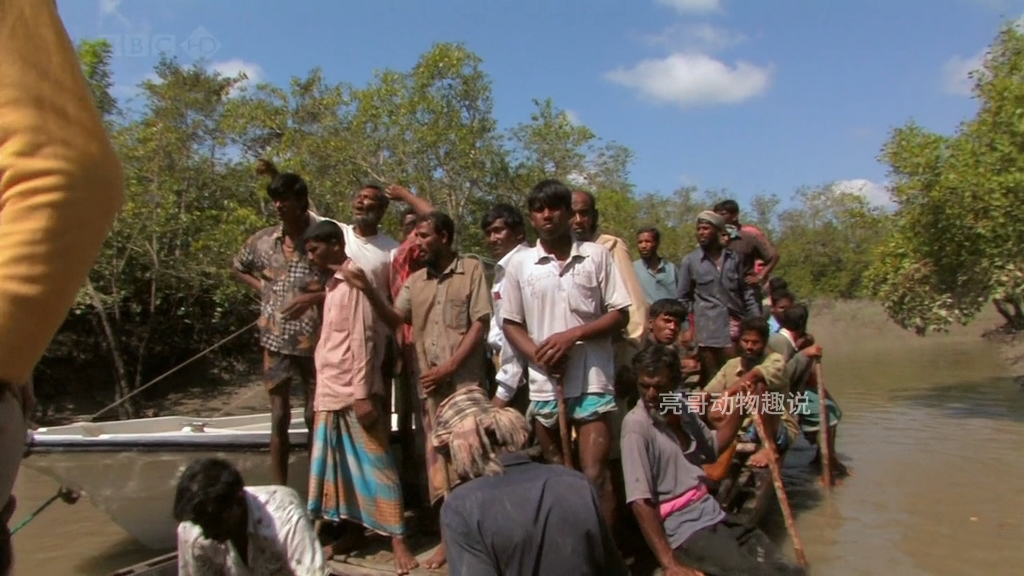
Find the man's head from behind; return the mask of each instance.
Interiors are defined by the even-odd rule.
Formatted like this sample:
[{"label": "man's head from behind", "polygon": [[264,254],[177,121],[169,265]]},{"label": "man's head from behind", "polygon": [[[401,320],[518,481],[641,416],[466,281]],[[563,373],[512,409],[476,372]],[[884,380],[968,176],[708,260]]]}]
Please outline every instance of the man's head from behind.
[{"label": "man's head from behind", "polygon": [[686,307],[677,299],[667,298],[653,302],[648,310],[647,329],[652,339],[659,344],[672,346],[678,342],[679,336],[687,317]]},{"label": "man's head from behind", "polygon": [[529,427],[524,417],[512,408],[495,408],[481,388],[470,387],[457,392],[441,403],[437,410],[432,440],[433,445],[449,463],[462,480],[471,480],[479,477],[500,474],[503,469],[497,457],[502,453],[518,452],[525,449],[529,434]]},{"label": "man's head from behind", "polygon": [[783,311],[778,320],[781,327],[789,331],[798,336],[802,336],[806,333],[809,316],[808,308],[804,305],[799,303],[794,303],[789,306]]},{"label": "man's head from behind", "polygon": [[195,461],[189,465],[180,478],[176,490],[173,511],[174,519],[179,522],[191,522],[201,528],[205,537],[218,542],[226,542],[236,530],[246,527],[248,510],[244,490],[244,483],[240,473],[228,462],[214,457]]}]

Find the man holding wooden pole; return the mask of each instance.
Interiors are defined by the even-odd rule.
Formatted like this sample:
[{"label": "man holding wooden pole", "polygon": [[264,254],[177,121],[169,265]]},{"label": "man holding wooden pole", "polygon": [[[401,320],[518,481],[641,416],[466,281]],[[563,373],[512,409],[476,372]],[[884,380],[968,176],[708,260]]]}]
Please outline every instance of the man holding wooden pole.
[{"label": "man holding wooden pole", "polygon": [[[617,408],[614,391],[615,370],[612,337],[627,325],[631,300],[609,251],[596,243],[575,241],[571,235],[572,193],[564,184],[556,180],[545,180],[535,185],[527,199],[530,220],[539,236],[537,245],[516,255],[508,265],[501,295],[503,330],[509,343],[527,360],[531,403],[527,413],[546,459],[552,463],[572,462],[566,456],[571,449],[558,430],[575,424],[578,433],[579,466],[596,491],[608,526],[614,525],[615,503],[608,463],[612,439],[609,417]],[[504,401],[497,397],[494,404],[504,406]]]}]

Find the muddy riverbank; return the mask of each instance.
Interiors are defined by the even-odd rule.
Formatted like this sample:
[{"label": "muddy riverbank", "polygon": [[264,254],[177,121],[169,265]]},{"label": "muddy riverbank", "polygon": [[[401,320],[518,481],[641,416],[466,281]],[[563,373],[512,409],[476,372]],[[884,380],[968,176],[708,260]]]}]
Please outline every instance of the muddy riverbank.
[{"label": "muddy riverbank", "polygon": [[[880,574],[1018,574],[1019,543],[1024,537],[1024,493],[1013,489],[1015,479],[1024,476],[1024,395],[1012,378],[1024,369],[1024,339],[1001,342],[981,334],[999,324],[997,314],[985,312],[974,325],[920,338],[891,325],[879,307],[869,303],[848,302],[814,306],[810,327],[825,350],[825,379],[845,411],[838,438],[838,453],[857,473],[828,497],[796,467],[786,474],[801,536],[815,575]],[[149,557],[152,553],[132,542],[118,527],[84,500],[74,506],[54,504],[13,538],[20,575],[51,574],[105,576],[116,569]],[[266,410],[266,397],[259,380],[248,374],[217,394],[177,390],[179,401],[169,395],[157,407],[143,406],[155,415],[173,413],[207,416],[223,413],[249,413]],[[20,506],[11,525],[16,524],[58,489],[55,482],[23,468],[16,489]],[[76,412],[69,410],[54,416],[69,417]],[[77,413],[92,413],[92,406]]]}]

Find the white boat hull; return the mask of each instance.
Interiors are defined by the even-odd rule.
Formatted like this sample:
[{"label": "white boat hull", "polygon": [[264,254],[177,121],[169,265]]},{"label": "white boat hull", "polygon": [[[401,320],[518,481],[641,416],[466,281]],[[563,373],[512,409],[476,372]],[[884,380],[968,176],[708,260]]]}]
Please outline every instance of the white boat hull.
[{"label": "white boat hull", "polygon": [[[219,457],[228,460],[240,470],[247,485],[272,485],[269,460],[270,414],[204,420],[188,417],[165,417],[93,424],[79,424],[41,429],[30,432],[28,454],[22,464],[52,478],[63,485],[83,492],[95,507],[105,513],[141,544],[155,550],[170,550],[176,547],[176,523],[171,515],[177,481],[187,465],[198,458]],[[307,490],[308,472],[307,431],[300,409],[293,412],[289,433],[292,453],[289,460],[289,485],[305,498]],[[189,426],[198,422],[206,426]]]}]

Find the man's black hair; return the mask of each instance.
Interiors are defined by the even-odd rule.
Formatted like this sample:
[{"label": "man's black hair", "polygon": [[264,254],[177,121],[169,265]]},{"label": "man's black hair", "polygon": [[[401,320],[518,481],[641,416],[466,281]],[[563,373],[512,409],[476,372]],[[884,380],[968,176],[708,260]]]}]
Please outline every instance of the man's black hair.
[{"label": "man's black hair", "polygon": [[303,210],[309,210],[309,201],[308,188],[306,183],[302,177],[294,173],[288,172],[276,175],[267,186],[267,194],[271,199],[276,201],[295,200],[303,204]]},{"label": "man's black hair", "polygon": [[652,320],[664,315],[677,319],[681,324],[687,320],[688,313],[687,309],[678,299],[672,298],[657,299],[648,309],[648,319]]},{"label": "man's black hair", "polygon": [[637,231],[637,237],[644,234],[648,233],[653,235],[655,242],[660,243],[661,238],[659,230],[655,227],[651,226],[647,226],[642,228]]},{"label": "man's black hair", "polygon": [[303,237],[304,241],[310,241],[326,243],[344,243],[344,236],[341,228],[339,224],[331,220],[324,219],[310,226],[305,233]]},{"label": "man's black hair", "polygon": [[785,289],[776,291],[771,293],[772,303],[774,304],[777,302],[784,300],[788,300],[795,303],[796,299],[795,295],[791,292]]},{"label": "man's black hair", "polygon": [[778,291],[788,289],[788,282],[784,278],[780,277],[773,277],[769,279],[768,286],[768,290],[770,295]]},{"label": "man's black hair", "polygon": [[439,235],[444,234],[447,236],[447,244],[451,245],[454,239],[455,230],[454,223],[450,216],[443,212],[435,210],[426,214],[420,215],[417,220],[417,225],[426,222],[430,223],[435,233]]},{"label": "man's black hair", "polygon": [[731,215],[735,215],[739,213],[739,207],[736,201],[731,199],[727,199],[719,202],[714,206],[713,211],[718,212],[724,212]]},{"label": "man's black hair", "polygon": [[572,208],[572,193],[570,189],[559,180],[551,179],[546,179],[536,184],[531,190],[527,198],[527,207],[530,212],[540,211],[546,208],[553,209],[560,209],[569,212]]},{"label": "man's black hair", "polygon": [[779,322],[780,326],[799,335],[806,333],[807,325],[809,318],[809,309],[803,304],[795,303],[786,309],[781,315]]},{"label": "man's black hair", "polygon": [[744,318],[740,324],[740,335],[749,332],[754,332],[760,335],[763,342],[767,343],[769,338],[770,332],[769,326],[767,322],[764,318],[757,316]]},{"label": "man's black hair", "polygon": [[192,462],[182,474],[177,484],[173,507],[173,518],[179,522],[191,521],[197,517],[206,517],[225,512],[244,492],[244,482],[238,470],[227,461],[216,458],[206,458]]},{"label": "man's black hair", "polygon": [[657,375],[665,369],[668,373],[672,384],[677,385],[683,382],[681,364],[679,356],[674,348],[659,344],[653,344],[646,347],[634,356],[632,363],[633,371],[636,377]]},{"label": "man's black hair", "polygon": [[497,203],[490,207],[484,214],[481,219],[480,226],[481,230],[485,232],[498,220],[503,220],[506,227],[517,233],[521,233],[525,231],[525,221],[521,212],[513,206],[507,203]]}]

